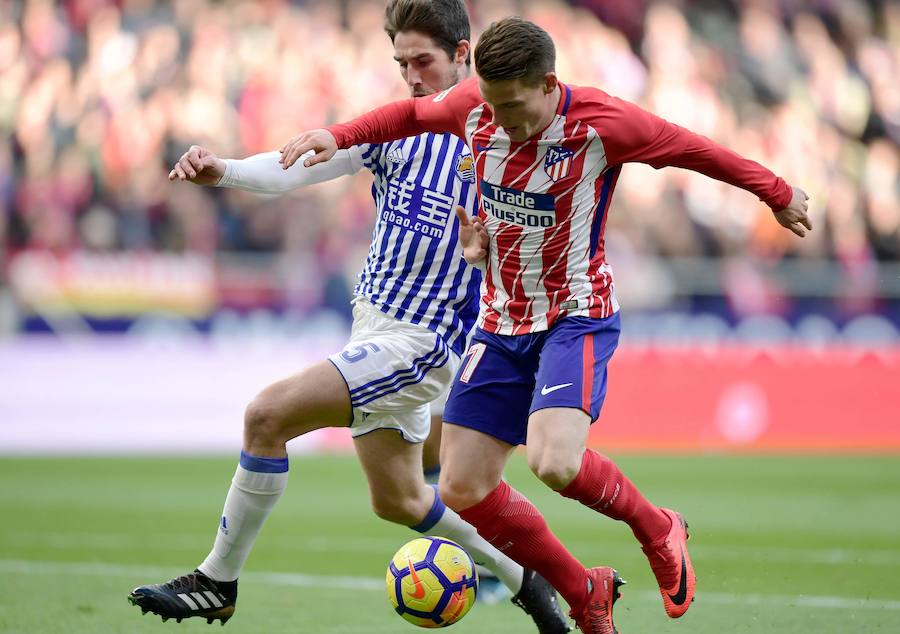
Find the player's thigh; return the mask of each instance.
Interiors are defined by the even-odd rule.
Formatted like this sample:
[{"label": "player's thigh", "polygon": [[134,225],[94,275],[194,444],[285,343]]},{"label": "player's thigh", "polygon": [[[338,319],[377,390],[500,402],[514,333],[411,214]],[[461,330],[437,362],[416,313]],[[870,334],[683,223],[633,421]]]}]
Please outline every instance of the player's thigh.
[{"label": "player's thigh", "polygon": [[575,317],[563,319],[550,331],[543,343],[530,410],[528,429],[528,458],[530,467],[547,484],[555,488],[565,486],[578,472],[591,421],[597,418],[605,398],[607,383],[607,365],[618,343],[619,321],[617,314],[605,319]]},{"label": "player's thigh", "polygon": [[277,427],[280,436],[292,438],[318,428],[329,426],[348,426],[351,414],[350,399],[346,384],[334,365],[327,361],[321,361],[287,378],[268,386],[248,406],[246,418],[249,426]]},{"label": "player's thigh", "polygon": [[528,444],[526,448],[529,466],[540,479],[553,488],[558,490],[566,487],[578,473],[586,443],[591,422],[589,417],[584,411],[574,408],[545,408],[530,414],[528,426]]},{"label": "player's thigh", "polygon": [[439,484],[440,495],[444,502],[452,508],[460,510],[478,503],[499,485],[505,465],[515,446],[488,434],[468,427],[451,424],[444,424],[441,448],[441,472]]},{"label": "player's thigh", "polygon": [[354,445],[369,486],[373,509],[382,518],[409,525],[419,523],[427,514],[433,501],[433,494],[425,482],[422,470],[422,443],[406,441],[398,431],[387,428],[381,428],[354,438]]}]

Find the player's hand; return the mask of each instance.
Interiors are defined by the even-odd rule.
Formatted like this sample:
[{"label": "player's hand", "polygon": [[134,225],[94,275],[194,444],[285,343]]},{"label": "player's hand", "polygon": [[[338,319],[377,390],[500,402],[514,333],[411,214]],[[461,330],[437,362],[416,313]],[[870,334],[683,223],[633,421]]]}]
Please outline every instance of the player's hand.
[{"label": "player's hand", "polygon": [[462,247],[464,259],[471,265],[483,264],[486,260],[489,243],[489,238],[486,230],[480,218],[472,218],[462,206],[456,206],[456,214],[460,222],[459,240]]},{"label": "player's hand", "polygon": [[225,173],[226,163],[208,150],[193,144],[182,156],[169,173],[168,177],[170,181],[178,180],[191,182],[200,185],[215,185]]},{"label": "player's hand", "polygon": [[299,134],[286,143],[280,150],[281,154],[279,161],[284,169],[288,169],[302,156],[311,150],[315,153],[305,159],[303,163],[305,167],[310,167],[316,164],[330,160],[338,150],[337,143],[334,137],[327,129],[317,129]]},{"label": "player's hand", "polygon": [[797,187],[793,187],[793,195],[790,204],[785,208],[774,213],[776,220],[784,227],[790,230],[800,237],[805,237],[807,230],[812,230],[811,222],[808,216],[808,206],[807,202],[809,198],[805,192]]}]

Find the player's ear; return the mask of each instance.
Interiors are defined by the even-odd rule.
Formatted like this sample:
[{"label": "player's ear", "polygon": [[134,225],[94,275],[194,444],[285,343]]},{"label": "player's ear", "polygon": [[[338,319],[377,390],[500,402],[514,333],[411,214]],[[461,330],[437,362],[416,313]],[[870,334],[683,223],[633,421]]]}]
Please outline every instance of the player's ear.
[{"label": "player's ear", "polygon": [[454,57],[453,59],[454,63],[460,66],[465,64],[469,61],[471,48],[469,40],[460,40],[457,45]]},{"label": "player's ear", "polygon": [[554,71],[550,71],[545,74],[543,84],[543,91],[545,95],[549,95],[557,88],[558,84],[558,79]]}]

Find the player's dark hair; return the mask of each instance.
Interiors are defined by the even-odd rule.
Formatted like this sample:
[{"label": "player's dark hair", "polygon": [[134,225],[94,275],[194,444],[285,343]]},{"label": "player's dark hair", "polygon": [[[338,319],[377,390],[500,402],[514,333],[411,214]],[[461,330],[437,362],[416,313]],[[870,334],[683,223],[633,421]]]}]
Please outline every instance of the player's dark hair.
[{"label": "player's dark hair", "polygon": [[547,73],[555,70],[555,46],[548,33],[535,24],[520,17],[514,15],[492,23],[480,37],[474,52],[476,71],[483,80],[490,81],[521,79],[525,83],[532,86],[541,83]]},{"label": "player's dark hair", "polygon": [[[470,29],[469,18],[463,0],[390,0],[385,10],[384,28],[393,43],[397,33],[404,31],[414,31],[428,36],[434,40],[448,55],[452,59],[455,55],[458,44],[461,40],[470,41]],[[466,59],[466,64],[471,65],[471,54]]]}]

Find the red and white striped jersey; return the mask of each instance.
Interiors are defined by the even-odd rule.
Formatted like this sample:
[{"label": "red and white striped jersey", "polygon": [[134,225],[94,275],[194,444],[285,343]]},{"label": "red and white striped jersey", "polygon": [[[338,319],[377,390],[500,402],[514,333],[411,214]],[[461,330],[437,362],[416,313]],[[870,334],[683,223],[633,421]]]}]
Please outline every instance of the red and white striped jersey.
[{"label": "red and white striped jersey", "polygon": [[467,141],[474,157],[481,216],[490,238],[490,248],[483,282],[479,326],[491,333],[517,335],[546,330],[563,316],[607,317],[618,310],[611,269],[605,259],[604,226],[616,181],[624,162],[643,162],[657,168],[668,166],[688,168],[752,192],[776,211],[790,204],[792,188],[766,168],[670,122],[595,88],[560,85],[561,95],[554,119],[541,134],[522,142],[512,142],[502,129],[492,123],[492,112],[481,96],[474,77],[436,95],[401,101],[378,108],[350,122],[329,127],[341,148],[367,142],[382,142],[426,132],[451,132]]}]

